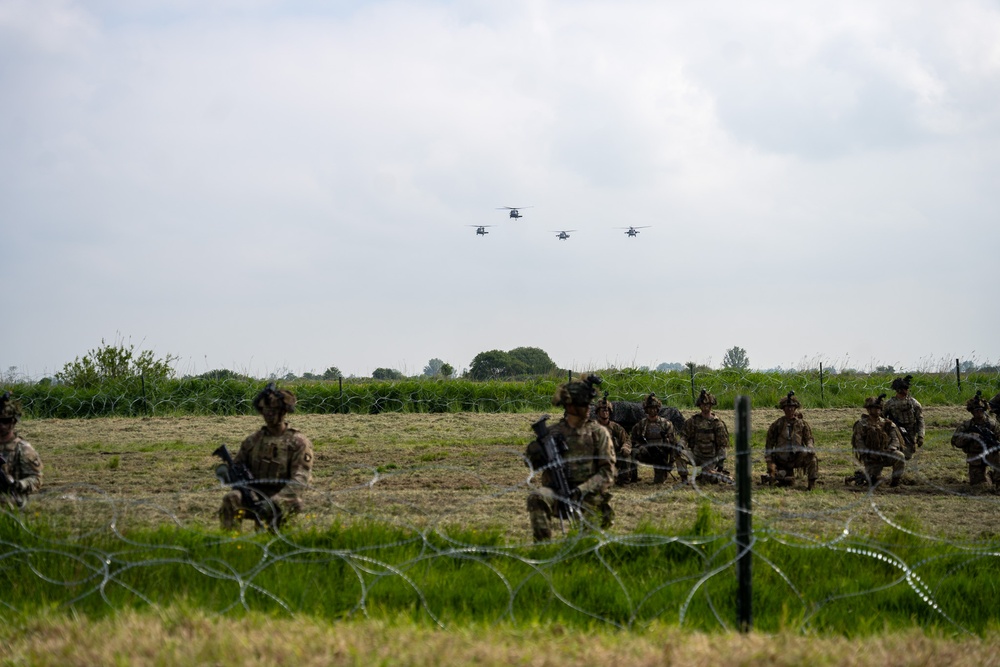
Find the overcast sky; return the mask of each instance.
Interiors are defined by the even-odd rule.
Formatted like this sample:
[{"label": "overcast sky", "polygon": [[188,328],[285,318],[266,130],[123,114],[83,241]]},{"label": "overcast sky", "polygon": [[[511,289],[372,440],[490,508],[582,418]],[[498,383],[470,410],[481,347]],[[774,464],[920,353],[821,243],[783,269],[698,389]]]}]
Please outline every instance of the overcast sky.
[{"label": "overcast sky", "polygon": [[[125,339],[160,356],[177,355],[181,375],[223,367],[254,374],[320,372],[332,365],[360,377],[387,366],[417,375],[432,357],[462,369],[483,350],[541,346],[562,368],[585,369],[693,361],[719,366],[727,347],[745,347],[754,368],[801,365],[935,367],[951,358],[1000,361],[1000,310],[995,297],[1000,239],[1000,6],[997,2],[518,2],[375,2],[150,0],[0,0],[0,199],[7,308],[0,338],[0,368],[42,378],[106,340]],[[525,206],[521,220],[510,220],[501,206]],[[629,239],[620,227],[650,226]],[[482,237],[469,225],[492,225]]]}]

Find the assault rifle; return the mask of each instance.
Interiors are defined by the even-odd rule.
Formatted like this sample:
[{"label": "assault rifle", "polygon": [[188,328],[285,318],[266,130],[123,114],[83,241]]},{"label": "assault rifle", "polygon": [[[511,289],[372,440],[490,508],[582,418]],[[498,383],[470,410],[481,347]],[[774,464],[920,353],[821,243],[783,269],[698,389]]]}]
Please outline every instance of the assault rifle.
[{"label": "assault rifle", "polygon": [[5,495],[9,495],[13,501],[19,508],[24,506],[25,502],[24,498],[18,490],[16,482],[3,468],[7,463],[6,459],[0,454],[0,494]]},{"label": "assault rifle", "polygon": [[983,450],[980,456],[985,462],[985,457],[1000,450],[1000,441],[995,434],[989,427],[988,423],[983,423],[979,424],[973,423],[970,426],[971,432],[967,432],[963,435],[965,439],[976,441],[983,445]]},{"label": "assault rifle", "polygon": [[262,528],[262,517],[269,526],[280,526],[281,516],[280,507],[262,494],[251,487],[254,477],[250,470],[245,464],[235,462],[224,443],[213,452],[213,456],[217,456],[221,458],[228,468],[229,481],[228,485],[239,490],[241,497],[241,505],[249,510],[257,528]]},{"label": "assault rifle", "polygon": [[916,451],[916,442],[913,434],[908,431],[897,419],[888,415],[888,419],[898,428],[902,435],[908,450],[914,452]]},{"label": "assault rifle", "polygon": [[549,473],[557,499],[557,514],[559,518],[561,529],[565,532],[563,520],[569,521],[571,525],[578,524],[582,521],[582,514],[578,499],[574,499],[574,492],[578,493],[576,489],[570,486],[567,473],[567,467],[564,456],[568,451],[568,447],[564,439],[555,437],[548,428],[546,423],[550,416],[544,414],[541,419],[532,425],[532,429],[535,433],[538,441],[542,446],[545,459],[545,468]]}]

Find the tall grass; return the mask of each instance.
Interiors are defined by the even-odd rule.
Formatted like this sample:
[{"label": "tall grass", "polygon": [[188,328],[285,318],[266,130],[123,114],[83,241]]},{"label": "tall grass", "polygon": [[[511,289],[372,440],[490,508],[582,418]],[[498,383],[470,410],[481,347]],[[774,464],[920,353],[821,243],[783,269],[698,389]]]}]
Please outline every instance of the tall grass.
[{"label": "tall grass", "polygon": [[[395,381],[358,380],[334,381],[298,381],[284,384],[296,392],[300,412],[319,414],[401,412],[435,413],[450,412],[516,412],[549,410],[555,389],[566,376],[554,375],[535,379],[478,382],[462,379],[410,379]],[[819,371],[777,372],[716,370],[697,372],[693,378],[685,371],[653,372],[631,369],[602,371],[603,387],[613,400],[637,400],[654,391],[666,404],[686,408],[693,407],[693,396],[704,386],[718,397],[720,409],[732,409],[736,395],[748,394],[757,406],[772,406],[789,391],[794,391],[808,407],[858,407],[869,394],[892,393],[889,387],[895,375],[844,373],[820,377]],[[19,384],[8,387],[21,401],[28,416],[36,418],[63,418],[161,415],[252,414],[252,399],[263,386],[263,381],[229,379],[213,380],[197,378],[165,380],[155,384],[132,380],[90,389],[40,383]],[[953,373],[914,373],[912,392],[924,405],[958,405],[979,390],[989,397],[1000,390],[1000,373],[973,373],[963,377],[961,389]]]},{"label": "tall grass", "polygon": [[[582,534],[546,545],[508,545],[500,530],[423,533],[385,523],[369,522],[287,534],[233,537],[214,532],[168,527],[135,531],[123,536],[105,532],[74,537],[50,527],[18,523],[9,514],[0,518],[0,579],[4,592],[0,618],[27,618],[44,610],[61,609],[96,618],[131,609],[177,605],[213,613],[242,614],[248,611],[283,615],[302,614],[329,619],[359,618],[396,619],[403,617],[433,625],[509,623],[519,626],[556,622],[575,627],[641,628],[655,621],[703,630],[730,628],[735,624],[735,548],[730,535],[712,536],[712,510],[705,507],[686,535],[668,535],[649,529],[611,539]],[[867,542],[840,542],[823,547],[760,535],[755,548],[754,601],[755,628],[765,632],[799,629],[852,636],[913,627],[982,633],[998,624],[996,550],[972,551],[920,541],[896,530]]]}]

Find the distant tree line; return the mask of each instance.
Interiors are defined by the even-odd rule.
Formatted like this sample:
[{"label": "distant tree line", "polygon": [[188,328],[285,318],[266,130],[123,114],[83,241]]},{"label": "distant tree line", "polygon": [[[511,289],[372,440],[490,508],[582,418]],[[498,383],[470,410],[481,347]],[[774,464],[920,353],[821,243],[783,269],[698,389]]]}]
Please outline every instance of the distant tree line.
[{"label": "distant tree line", "polygon": [[[160,358],[150,350],[137,350],[135,344],[120,338],[111,343],[101,340],[101,345],[68,363],[52,378],[43,378],[38,385],[65,385],[82,389],[92,389],[109,385],[136,383],[156,383],[177,377],[173,365],[179,358],[169,354]],[[536,347],[519,347],[506,351],[496,349],[480,352],[462,374],[463,378],[477,381],[504,380],[564,374],[545,351]],[[181,380],[246,381],[335,381],[344,377],[338,366],[329,366],[323,373],[306,372],[299,376],[291,372],[273,373],[266,378],[256,378],[228,369],[216,369],[197,375],[185,375]],[[418,376],[410,379],[431,378],[447,380],[455,376],[455,367],[439,358],[431,358]],[[750,372],[750,359],[745,349],[735,346],[725,352],[721,369]],[[713,370],[709,365],[693,363],[663,362],[654,368],[657,373],[707,373]],[[878,365],[871,371],[859,371],[853,368],[824,367],[823,371],[829,375],[893,374],[901,371],[890,365]],[[966,360],[959,363],[960,373],[1000,373],[1000,366]],[[396,381],[408,379],[400,370],[380,366],[372,372],[371,379],[383,381]],[[31,383],[30,379],[21,376],[15,367],[9,367],[0,377],[4,384]],[[763,371],[773,373],[797,373],[817,368],[784,369],[779,366]],[[644,366],[632,370],[644,373],[651,372],[649,367]],[[350,376],[352,382],[365,379]]]}]

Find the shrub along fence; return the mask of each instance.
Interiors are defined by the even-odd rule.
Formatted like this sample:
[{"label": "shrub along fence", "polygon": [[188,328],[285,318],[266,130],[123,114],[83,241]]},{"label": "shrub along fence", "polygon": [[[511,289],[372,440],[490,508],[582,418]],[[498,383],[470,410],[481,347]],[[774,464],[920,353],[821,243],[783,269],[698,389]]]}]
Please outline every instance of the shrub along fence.
[{"label": "shrub along fence", "polygon": [[[293,390],[298,398],[298,411],[313,414],[403,412],[432,413],[455,412],[527,412],[548,410],[556,388],[571,372],[562,371],[548,376],[515,380],[472,381],[465,379],[409,379],[390,381],[355,379],[279,382],[279,386]],[[594,371],[604,379],[603,388],[612,400],[638,401],[653,391],[668,405],[691,409],[697,392],[705,387],[719,398],[719,409],[732,409],[737,395],[748,395],[756,406],[773,406],[790,390],[808,407],[859,407],[866,396],[888,393],[895,374],[849,373],[825,374],[821,371],[775,372],[726,370],[653,372],[632,369]],[[149,382],[141,378],[84,389],[43,382],[23,382],[3,387],[20,400],[27,418],[81,418],[114,416],[191,415],[236,415],[253,413],[252,399],[268,381],[256,380],[186,378]],[[980,390],[988,398],[1000,391],[1000,372],[914,373],[911,393],[924,405],[958,405]]]}]

